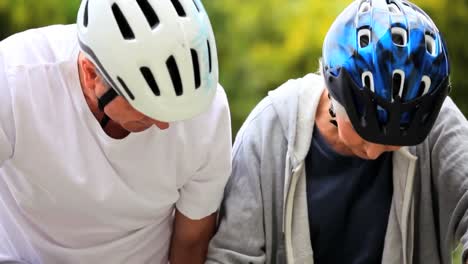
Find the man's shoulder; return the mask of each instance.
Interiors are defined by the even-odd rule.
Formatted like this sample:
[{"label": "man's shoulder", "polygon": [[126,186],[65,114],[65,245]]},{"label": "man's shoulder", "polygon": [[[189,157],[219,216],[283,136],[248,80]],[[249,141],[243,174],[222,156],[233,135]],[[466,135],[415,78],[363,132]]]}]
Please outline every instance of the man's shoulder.
[{"label": "man's shoulder", "polygon": [[221,85],[217,85],[217,89],[211,105],[206,111],[190,119],[185,120],[173,123],[172,126],[179,132],[174,134],[174,136],[178,137],[182,136],[188,139],[193,138],[197,140],[186,141],[195,146],[203,148],[210,145],[217,144],[221,140],[231,137],[231,119],[229,106],[227,97],[225,92]]},{"label": "man's shoulder", "polygon": [[[207,126],[216,126],[220,120],[230,120],[230,112],[229,105],[226,93],[223,87],[218,83],[216,90],[211,106],[203,113],[191,119],[183,121],[183,123],[188,124],[194,124],[200,129],[207,129]],[[199,125],[203,123],[202,127]]]},{"label": "man's shoulder", "polygon": [[5,68],[24,67],[59,63],[71,59],[77,47],[77,34],[75,25],[53,25],[53,26],[31,29],[13,35],[0,42],[0,49]]},{"label": "man's shoulder", "polygon": [[222,86],[221,84],[218,84],[216,89],[216,93],[213,102],[214,110],[217,111],[221,111],[221,109],[229,109],[229,105],[227,96],[226,92]]}]

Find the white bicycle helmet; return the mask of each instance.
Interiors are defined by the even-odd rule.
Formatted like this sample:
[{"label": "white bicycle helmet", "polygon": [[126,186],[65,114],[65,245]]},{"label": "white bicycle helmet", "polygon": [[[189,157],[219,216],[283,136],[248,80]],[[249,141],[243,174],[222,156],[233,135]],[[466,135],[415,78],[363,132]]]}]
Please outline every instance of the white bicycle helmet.
[{"label": "white bicycle helmet", "polygon": [[109,92],[99,99],[99,106],[101,110],[119,94],[125,98],[138,111],[154,119],[165,122],[170,122],[189,119],[207,110],[213,101],[218,81],[218,60],[214,34],[207,14],[200,0],[83,0],[80,7],[77,21],[79,44],[86,57],[92,61],[112,88]]}]

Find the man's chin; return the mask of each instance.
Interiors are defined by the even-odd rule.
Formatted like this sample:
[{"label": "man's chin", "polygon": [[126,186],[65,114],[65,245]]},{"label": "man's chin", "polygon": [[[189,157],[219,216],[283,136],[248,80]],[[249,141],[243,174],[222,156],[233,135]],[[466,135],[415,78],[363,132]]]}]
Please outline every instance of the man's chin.
[{"label": "man's chin", "polygon": [[355,156],[356,156],[364,160],[376,160],[380,155],[376,157],[370,157],[364,152],[354,151],[356,152],[353,152]]},{"label": "man's chin", "polygon": [[150,128],[140,128],[142,129],[137,129],[127,130],[132,133],[137,133],[142,132]]},{"label": "man's chin", "polygon": [[146,125],[140,124],[135,122],[135,123],[130,124],[126,124],[126,125],[122,127],[129,132],[133,133],[137,133],[142,132],[150,128],[153,125]]}]

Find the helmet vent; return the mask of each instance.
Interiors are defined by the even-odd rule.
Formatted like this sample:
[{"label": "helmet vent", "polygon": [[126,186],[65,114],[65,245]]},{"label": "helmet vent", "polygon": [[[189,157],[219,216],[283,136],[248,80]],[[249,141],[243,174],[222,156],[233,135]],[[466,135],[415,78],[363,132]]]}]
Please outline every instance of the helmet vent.
[{"label": "helmet vent", "polygon": [[364,88],[366,88],[370,90],[371,92],[375,92],[374,81],[372,72],[368,71],[367,71],[362,74],[362,81]]},{"label": "helmet vent", "polygon": [[88,0],[85,5],[85,7],[83,19],[83,23],[84,27],[87,27],[88,25],[88,10],[89,0]]},{"label": "helmet vent", "polygon": [[365,28],[358,31],[359,47],[360,48],[364,48],[368,46],[370,41],[371,36],[371,32],[369,29]]},{"label": "helmet vent", "polygon": [[435,38],[431,35],[428,33],[425,34],[425,38],[426,48],[427,52],[433,56],[437,55],[436,54],[436,47]]},{"label": "helmet vent", "polygon": [[191,49],[192,60],[193,64],[194,73],[195,81],[195,86],[197,90],[199,88],[201,84],[200,71],[199,61],[197,52],[193,49]]},{"label": "helmet vent", "polygon": [[369,2],[365,1],[363,1],[360,6],[359,9],[359,13],[365,13],[370,11],[371,7]]},{"label": "helmet vent", "polygon": [[418,96],[422,96],[427,94],[429,91],[431,84],[431,79],[426,75],[422,77],[422,78],[418,92]]},{"label": "helmet vent", "polygon": [[176,95],[179,96],[183,95],[183,89],[182,82],[177,64],[175,59],[174,56],[170,56],[166,63],[169,73],[170,74]]},{"label": "helmet vent", "polygon": [[392,36],[392,40],[395,45],[402,47],[407,45],[407,43],[408,39],[406,30],[400,27],[393,27],[391,30]]},{"label": "helmet vent", "polygon": [[127,94],[132,101],[133,99],[134,101],[135,97],[126,84],[120,77],[117,77],[117,79],[121,85],[124,89]]},{"label": "helmet vent", "polygon": [[186,14],[184,9],[182,5],[179,0],[171,0],[172,3],[176,11],[180,17],[186,17]]},{"label": "helmet vent", "polygon": [[379,124],[381,131],[383,134],[387,134],[388,131],[386,125],[388,124],[389,120],[389,112],[382,106],[378,104],[377,103],[376,109],[377,107],[377,116],[378,120],[380,120]]},{"label": "helmet vent", "polygon": [[197,0],[193,0],[193,2],[198,12],[201,12],[200,8],[197,3]]},{"label": "helmet vent", "polygon": [[401,10],[400,9],[395,3],[392,3],[388,5],[388,8],[391,13],[396,14],[401,14]]},{"label": "helmet vent", "polygon": [[156,96],[161,96],[159,88],[152,72],[148,67],[141,67],[140,70],[148,85]]},{"label": "helmet vent", "polygon": [[401,98],[405,95],[406,91],[404,91],[405,74],[402,70],[396,70],[393,72],[392,81],[392,101],[396,98],[398,97]]},{"label": "helmet vent", "polygon": [[157,15],[148,0],[137,0],[137,2],[141,10],[145,16],[148,22],[151,29],[154,29],[159,25],[160,21]]},{"label": "helmet vent", "polygon": [[124,39],[128,40],[132,40],[136,38],[129,24],[118,5],[115,2],[112,6],[112,10],[114,15],[114,17],[120,29],[122,35]]},{"label": "helmet vent", "polygon": [[212,71],[212,59],[211,48],[209,40],[207,40],[208,55],[209,57],[209,73],[213,72]]}]

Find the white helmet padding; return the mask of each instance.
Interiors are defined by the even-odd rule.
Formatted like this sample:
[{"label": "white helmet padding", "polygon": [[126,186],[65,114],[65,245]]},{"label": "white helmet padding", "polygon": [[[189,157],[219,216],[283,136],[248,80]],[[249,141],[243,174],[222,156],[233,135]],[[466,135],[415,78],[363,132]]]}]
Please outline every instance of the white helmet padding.
[{"label": "white helmet padding", "polygon": [[96,66],[109,84],[136,109],[147,116],[163,122],[172,122],[191,118],[207,110],[213,100],[218,81],[218,65],[216,45],[212,28],[207,13],[199,0],[83,0],[78,15],[77,27],[81,49]]}]

